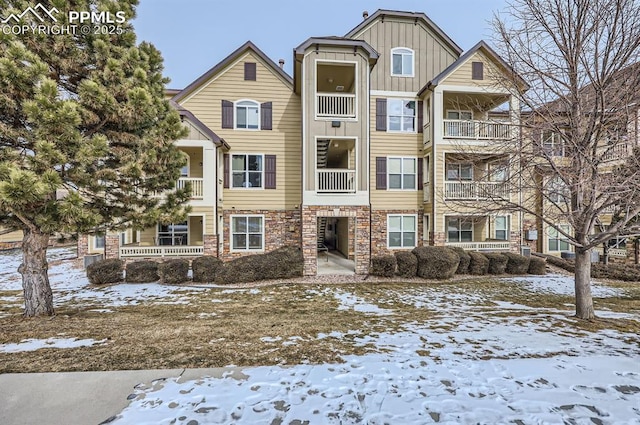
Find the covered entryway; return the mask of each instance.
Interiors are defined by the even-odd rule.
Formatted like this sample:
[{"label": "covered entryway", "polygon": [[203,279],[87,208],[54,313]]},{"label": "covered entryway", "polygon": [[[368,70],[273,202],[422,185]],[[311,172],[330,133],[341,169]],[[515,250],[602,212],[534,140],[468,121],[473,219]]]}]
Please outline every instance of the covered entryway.
[{"label": "covered entryway", "polygon": [[317,244],[318,248],[317,267],[317,274],[355,274],[355,218],[351,217],[317,217]]}]

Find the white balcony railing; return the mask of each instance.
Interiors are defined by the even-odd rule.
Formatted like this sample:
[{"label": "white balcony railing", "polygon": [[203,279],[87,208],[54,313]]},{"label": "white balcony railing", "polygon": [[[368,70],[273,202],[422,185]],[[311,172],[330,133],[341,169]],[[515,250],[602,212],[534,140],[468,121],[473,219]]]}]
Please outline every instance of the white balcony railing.
[{"label": "white balcony railing", "polygon": [[317,117],[330,118],[356,118],[355,98],[355,94],[333,93],[316,93],[316,100],[317,103],[316,112]]},{"label": "white balcony railing", "polygon": [[[609,257],[623,257],[623,258],[627,257],[628,253],[626,249],[622,248],[609,248],[608,253]],[[596,247],[595,250],[602,256],[604,255],[604,251],[603,247],[599,246],[601,247]]]},{"label": "white balcony railing", "polygon": [[468,182],[445,182],[445,186],[444,195],[445,199],[454,199],[473,200],[499,198],[509,198],[509,192],[506,184],[502,182],[485,182],[472,181]]},{"label": "white balcony railing", "polygon": [[620,143],[618,144],[604,147],[602,153],[602,161],[613,161],[627,158],[631,151],[630,146],[626,143]]},{"label": "white balcony railing", "polygon": [[183,189],[187,183],[191,183],[191,199],[202,199],[204,192],[204,178],[179,178],[179,179],[176,185],[176,189]]},{"label": "white balcony railing", "polygon": [[458,247],[466,250],[477,251],[506,251],[510,250],[510,244],[508,241],[500,242],[488,241],[483,242],[445,242],[445,246]]},{"label": "white balcony railing", "polygon": [[504,140],[511,138],[511,130],[512,124],[495,122],[471,120],[457,120],[445,119],[443,122],[443,138],[482,140]]},{"label": "white balcony railing", "polygon": [[321,169],[317,171],[317,193],[356,193],[355,178],[355,170],[339,169]]},{"label": "white balcony railing", "polygon": [[127,246],[119,248],[119,252],[120,258],[135,257],[143,257],[147,258],[160,257],[197,256],[201,256],[204,252],[204,246],[190,246],[178,245],[176,246]]}]

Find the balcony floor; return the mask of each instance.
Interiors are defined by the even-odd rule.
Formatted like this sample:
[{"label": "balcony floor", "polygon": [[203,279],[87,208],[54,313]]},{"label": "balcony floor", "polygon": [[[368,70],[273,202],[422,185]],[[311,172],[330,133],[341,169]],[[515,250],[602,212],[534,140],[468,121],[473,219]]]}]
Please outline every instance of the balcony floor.
[{"label": "balcony floor", "polygon": [[317,275],[327,275],[331,274],[344,275],[351,275],[355,274],[355,262],[347,259],[340,253],[332,250],[332,251],[318,253],[317,260]]}]

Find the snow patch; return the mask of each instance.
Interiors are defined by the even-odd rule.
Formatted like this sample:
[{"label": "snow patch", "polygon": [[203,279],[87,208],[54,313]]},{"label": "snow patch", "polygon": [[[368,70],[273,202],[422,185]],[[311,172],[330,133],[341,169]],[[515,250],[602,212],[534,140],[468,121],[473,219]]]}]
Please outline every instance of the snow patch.
[{"label": "snow patch", "polygon": [[106,343],[106,339],[101,340],[69,338],[49,338],[47,339],[27,339],[23,340],[19,343],[14,343],[0,344],[0,352],[5,353],[12,353],[34,351],[45,348],[54,348],[63,349],[70,348],[87,347],[95,345],[102,345]]}]

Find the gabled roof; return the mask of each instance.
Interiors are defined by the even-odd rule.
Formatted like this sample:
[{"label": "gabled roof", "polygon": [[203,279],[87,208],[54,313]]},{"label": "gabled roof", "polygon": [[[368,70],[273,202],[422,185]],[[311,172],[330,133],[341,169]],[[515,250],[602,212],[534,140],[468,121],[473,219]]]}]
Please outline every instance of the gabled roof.
[{"label": "gabled roof", "polygon": [[379,55],[377,51],[365,41],[361,40],[356,40],[344,37],[327,36],[325,37],[312,37],[308,39],[294,49],[295,55],[302,55],[308,47],[315,45],[356,47],[355,48],[360,47],[368,53],[370,60],[377,61]]},{"label": "gabled roof", "polygon": [[270,68],[291,86],[292,86],[293,82],[292,78],[251,41],[248,41],[241,46],[181,91],[177,95],[173,97],[174,101],[178,102],[182,100],[190,94],[196,89],[201,86],[234,61],[239,57],[249,51],[251,51],[264,61]]},{"label": "gabled roof", "polygon": [[195,115],[185,108],[173,100],[169,100],[170,106],[174,108],[178,112],[180,116],[189,120],[194,126],[205,135],[210,138],[211,141],[218,146],[221,146],[227,149],[231,148],[230,147],[225,140],[221,138],[214,132],[198,119]]},{"label": "gabled roof", "polygon": [[438,85],[456,69],[470,58],[473,54],[482,49],[484,53],[488,55],[492,60],[502,67],[505,71],[514,76],[517,81],[525,90],[529,88],[529,86],[524,79],[519,76],[508,63],[503,60],[483,39],[466,52],[433,79],[426,84],[418,93],[420,97],[427,90]]},{"label": "gabled roof", "polygon": [[344,36],[347,38],[351,38],[367,26],[379,18],[383,20],[386,16],[395,17],[400,17],[413,19],[415,23],[420,22],[424,23],[429,28],[451,49],[459,55],[464,51],[439,27],[425,14],[421,12],[410,12],[380,9],[379,9],[350,31]]}]

